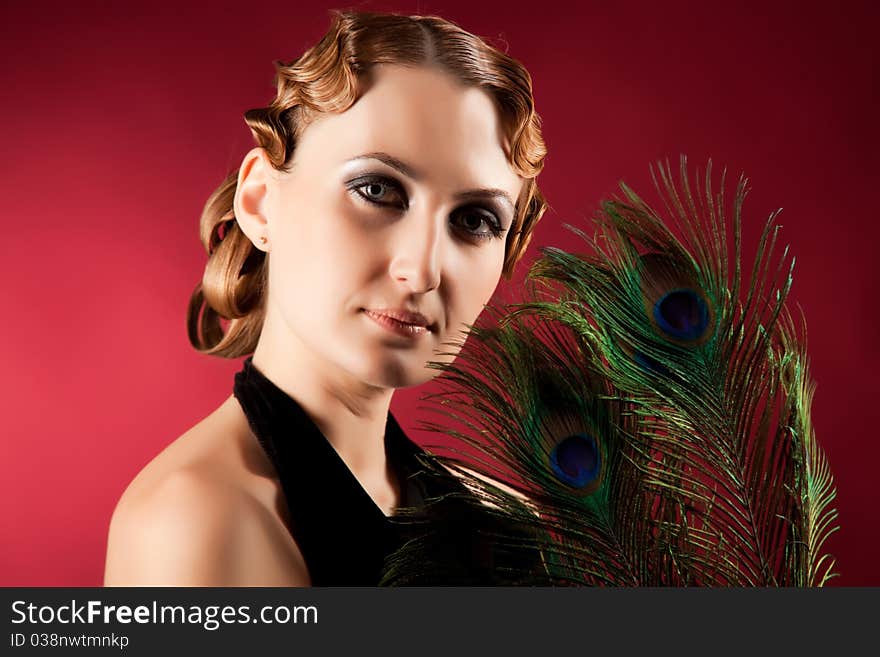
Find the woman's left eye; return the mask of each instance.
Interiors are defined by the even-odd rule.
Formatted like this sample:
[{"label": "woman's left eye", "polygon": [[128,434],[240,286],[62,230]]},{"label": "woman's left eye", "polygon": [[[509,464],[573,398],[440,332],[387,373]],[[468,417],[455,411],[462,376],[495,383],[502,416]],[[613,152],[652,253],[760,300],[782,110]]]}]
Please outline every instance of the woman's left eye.
[{"label": "woman's left eye", "polygon": [[350,188],[366,201],[375,205],[386,206],[397,206],[401,207],[406,205],[404,196],[397,186],[383,179],[367,179],[355,183]]},{"label": "woman's left eye", "polygon": [[[478,207],[469,207],[456,211],[453,215],[454,218],[462,218],[458,223],[469,235],[481,240],[501,237],[507,231],[502,227],[500,222],[492,212]],[[483,224],[487,224],[488,230],[479,230]]]}]

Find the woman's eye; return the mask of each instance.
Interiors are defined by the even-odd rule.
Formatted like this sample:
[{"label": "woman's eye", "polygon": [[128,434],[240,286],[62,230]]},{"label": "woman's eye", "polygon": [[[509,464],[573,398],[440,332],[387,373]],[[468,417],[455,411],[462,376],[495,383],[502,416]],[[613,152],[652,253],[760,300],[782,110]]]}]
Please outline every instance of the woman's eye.
[{"label": "woman's eye", "polygon": [[367,180],[354,184],[351,188],[363,199],[375,205],[390,206],[396,206],[400,207],[405,206],[405,201],[401,192],[397,186],[385,181],[377,179]]},{"label": "woman's eye", "polygon": [[[480,240],[501,237],[506,230],[502,228],[500,223],[493,213],[479,208],[468,208],[455,213],[454,217],[460,219],[456,223],[470,235]],[[481,227],[485,224],[486,228],[481,230]]]},{"label": "woman's eye", "polygon": [[373,182],[365,185],[363,187],[365,195],[374,200],[381,200],[387,190],[386,186],[380,183]]}]

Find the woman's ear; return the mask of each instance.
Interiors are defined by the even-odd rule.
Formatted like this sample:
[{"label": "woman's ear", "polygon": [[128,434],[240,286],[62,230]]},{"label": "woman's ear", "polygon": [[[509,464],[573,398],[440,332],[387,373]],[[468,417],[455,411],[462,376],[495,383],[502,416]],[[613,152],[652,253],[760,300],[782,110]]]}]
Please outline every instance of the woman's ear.
[{"label": "woman's ear", "polygon": [[269,252],[269,244],[268,195],[272,168],[264,149],[257,147],[249,151],[245,156],[239,169],[236,190],[233,203],[234,214],[240,229],[258,249]]}]

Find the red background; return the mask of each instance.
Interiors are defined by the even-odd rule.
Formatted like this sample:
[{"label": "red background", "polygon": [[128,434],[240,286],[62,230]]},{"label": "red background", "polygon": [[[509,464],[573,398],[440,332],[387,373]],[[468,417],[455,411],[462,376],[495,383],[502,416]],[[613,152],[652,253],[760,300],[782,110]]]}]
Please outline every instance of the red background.
[{"label": "red background", "polygon": [[[292,59],[324,32],[332,3],[241,3],[5,3],[0,18],[0,61],[4,62],[2,117],[2,338],[5,349],[2,381],[3,427],[0,442],[0,585],[88,586],[101,584],[108,520],[125,485],[158,451],[217,406],[229,393],[240,363],[198,355],[187,343],[183,318],[190,292],[202,273],[205,258],[198,240],[198,215],[208,195],[253,143],[241,115],[272,98],[272,59]],[[729,7],[648,2],[583,2],[577,9],[549,0],[541,3],[481,2],[359,3],[359,8],[440,14],[483,36],[501,39],[531,71],[550,155],[540,181],[553,207],[539,226],[529,257],[542,245],[580,247],[563,222],[584,226],[602,198],[613,194],[621,178],[650,199],[649,162],[686,152],[692,165],[728,166],[731,185],[743,170],[753,183],[745,208],[748,245],[768,213],[782,206],[783,238],[798,256],[792,299],[805,311],[817,390],[812,418],[837,479],[841,529],[829,542],[843,585],[880,585],[876,548],[880,539],[873,472],[880,459],[877,435],[877,270],[873,260],[878,233],[874,194],[877,190],[877,10],[865,2],[829,6],[825,3],[725,3]],[[398,391],[391,408],[417,442],[432,436],[411,429],[417,421],[416,402],[429,387]],[[515,296],[516,286],[502,284],[496,299]]]}]

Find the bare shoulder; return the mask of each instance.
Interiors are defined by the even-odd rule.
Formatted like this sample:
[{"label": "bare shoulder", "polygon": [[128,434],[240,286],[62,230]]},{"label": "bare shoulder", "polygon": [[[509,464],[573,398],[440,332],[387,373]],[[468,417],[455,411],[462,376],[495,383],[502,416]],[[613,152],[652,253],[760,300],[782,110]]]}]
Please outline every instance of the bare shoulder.
[{"label": "bare shoulder", "polygon": [[148,489],[129,488],[120,500],[111,519],[105,575],[105,585],[141,586],[145,585],[172,586],[231,584],[241,578],[240,565],[239,524],[247,519],[250,506],[245,496],[205,472],[182,469],[164,476]]},{"label": "bare shoulder", "polygon": [[302,556],[279,514],[278,499],[279,491],[271,467],[230,411],[228,399],[220,408],[172,443],[147,465],[128,486],[118,502],[110,522],[104,583],[108,586],[214,586],[263,585],[296,586],[309,585],[308,576]]}]

